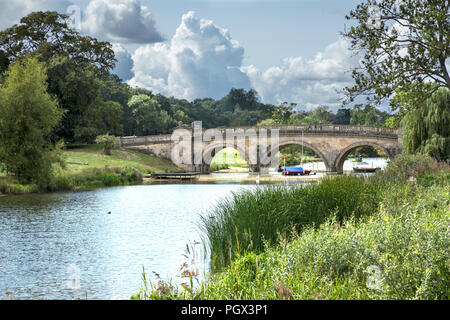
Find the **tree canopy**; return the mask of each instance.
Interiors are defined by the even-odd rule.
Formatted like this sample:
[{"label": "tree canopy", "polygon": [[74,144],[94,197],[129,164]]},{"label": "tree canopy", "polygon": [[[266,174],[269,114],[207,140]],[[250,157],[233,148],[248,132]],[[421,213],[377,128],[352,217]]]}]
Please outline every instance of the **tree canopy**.
[{"label": "tree canopy", "polygon": [[81,64],[88,63],[96,66],[100,72],[105,73],[113,69],[116,61],[112,45],[108,42],[101,42],[94,38],[87,36],[81,36],[77,31],[73,30],[69,27],[67,22],[69,17],[57,12],[47,11],[49,12],[33,12],[20,20],[20,23],[0,32],[0,48],[5,54],[9,62],[13,62],[18,58],[22,57],[30,53],[38,53],[41,61],[49,61],[52,57],[59,56],[68,57],[76,63]]},{"label": "tree canopy", "polygon": [[[342,33],[344,37],[350,40],[352,50],[362,55],[360,67],[354,69],[352,75],[356,85],[343,89],[346,96],[345,103],[351,102],[358,96],[366,96],[369,101],[378,104],[389,98],[397,91],[406,92],[416,105],[430,97],[440,87],[450,88],[450,79],[446,64],[450,51],[450,41],[449,37],[450,23],[449,12],[450,0],[370,0],[360,4],[345,17],[349,19],[356,19],[357,25]],[[428,86],[431,81],[436,86]]]}]

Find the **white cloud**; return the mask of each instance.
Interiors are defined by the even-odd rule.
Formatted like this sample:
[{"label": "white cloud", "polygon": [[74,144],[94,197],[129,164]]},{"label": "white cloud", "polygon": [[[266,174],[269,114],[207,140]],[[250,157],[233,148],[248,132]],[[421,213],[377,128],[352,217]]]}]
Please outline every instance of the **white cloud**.
[{"label": "white cloud", "polygon": [[133,86],[140,86],[168,95],[172,95],[179,98],[192,99],[205,97],[220,98],[227,94],[232,87],[250,89],[250,82],[246,74],[240,70],[244,54],[244,50],[237,41],[233,40],[227,30],[219,27],[211,21],[197,18],[194,12],[190,12],[182,16],[182,21],[175,34],[169,43],[163,43],[142,46],[136,50],[133,56],[135,77],[129,83]]},{"label": "white cloud", "polygon": [[86,8],[85,15],[85,19],[82,24],[82,31],[100,39],[122,43],[152,43],[162,41],[162,37],[155,27],[155,22],[149,9],[142,5],[140,0],[91,0]]},{"label": "white cloud", "polygon": [[292,57],[284,59],[281,65],[262,71],[252,65],[242,67],[244,49],[230,35],[227,30],[219,27],[209,20],[198,19],[193,11],[183,15],[182,22],[170,42],[140,46],[133,55],[135,77],[128,82],[133,86],[145,87],[156,92],[190,100],[197,98],[211,97],[216,99],[225,96],[232,87],[248,89],[252,87],[258,91],[263,102],[277,104],[285,101],[294,102],[309,109],[324,105],[336,108],[340,106],[338,90],[352,84],[350,69],[358,65],[358,58],[352,56],[348,43],[344,39],[340,39],[326,47],[324,51],[316,54],[314,58]]},{"label": "white cloud", "polygon": [[12,26],[15,24],[19,23],[21,18],[29,14],[34,11],[45,11],[49,10],[61,12],[66,13],[67,8],[71,3],[65,0],[13,0],[15,1],[7,0],[0,0],[0,30],[3,30]]},{"label": "white cloud", "polygon": [[115,67],[113,71],[112,72],[118,75],[122,80],[127,81],[131,79],[134,75],[132,71],[133,65],[133,61],[131,57],[131,55],[123,46],[119,44],[113,43],[113,48],[117,62]]},{"label": "white cloud", "polygon": [[257,90],[264,102],[277,104],[285,101],[298,103],[301,106],[305,106],[309,109],[322,105],[327,105],[331,107],[338,107],[340,104],[337,90],[341,90],[346,86],[352,83],[351,73],[348,71],[357,65],[358,59],[352,56],[347,42],[343,38],[327,46],[324,52],[320,52],[312,59],[308,60],[301,57],[291,57],[284,59],[281,65],[277,67],[272,67],[263,72],[252,66],[243,68],[251,80],[253,88]]}]

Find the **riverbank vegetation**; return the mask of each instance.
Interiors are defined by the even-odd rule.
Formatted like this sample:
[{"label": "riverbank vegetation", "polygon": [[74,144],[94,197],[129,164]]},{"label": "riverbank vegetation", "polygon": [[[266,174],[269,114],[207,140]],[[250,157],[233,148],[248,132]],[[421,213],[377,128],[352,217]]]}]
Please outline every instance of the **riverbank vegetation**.
[{"label": "riverbank vegetation", "polygon": [[167,284],[163,295],[148,283],[134,298],[163,299],[441,299],[448,299],[448,285],[450,278],[450,266],[449,253],[450,237],[448,230],[450,219],[450,167],[427,157],[410,155],[401,155],[393,160],[384,171],[369,179],[341,176],[324,179],[318,184],[306,185],[302,187],[280,186],[262,188],[236,194],[219,203],[209,215],[204,216],[202,227],[206,234],[205,243],[210,250],[212,272],[206,280],[198,285],[178,288]]},{"label": "riverbank vegetation", "polygon": [[236,149],[232,148],[224,148],[215,155],[211,161],[210,166],[211,171],[217,171],[229,169],[230,167],[243,168],[249,167],[247,163],[243,157]]},{"label": "riverbank vegetation", "polygon": [[133,151],[128,150],[114,149],[110,150],[111,155],[104,155],[104,145],[87,145],[71,146],[62,150],[62,162],[53,166],[49,182],[46,186],[42,187],[35,183],[21,183],[14,175],[6,174],[5,170],[0,167],[0,194],[19,194],[76,190],[81,190],[99,187],[140,184],[147,174],[158,172],[176,172],[180,170],[179,168],[174,166],[170,161]]}]

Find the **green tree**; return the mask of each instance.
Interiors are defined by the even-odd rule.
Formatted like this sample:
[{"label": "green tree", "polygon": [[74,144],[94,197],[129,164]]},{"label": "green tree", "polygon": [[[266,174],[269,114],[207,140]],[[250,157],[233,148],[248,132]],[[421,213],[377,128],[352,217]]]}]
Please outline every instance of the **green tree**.
[{"label": "green tree", "polygon": [[445,88],[440,88],[423,104],[419,107],[409,111],[401,121],[401,125],[403,129],[403,150],[408,153],[417,153],[429,155],[439,160],[446,160],[450,159],[450,90]]},{"label": "green tree", "polygon": [[99,78],[107,75],[114,66],[116,61],[111,43],[98,41],[94,38],[80,35],[77,31],[71,29],[67,23],[67,16],[54,12],[34,12],[21,19],[20,23],[0,32],[0,51],[4,53],[7,63],[15,61],[26,55],[33,55],[46,65],[49,85],[48,92],[52,95],[57,97],[60,107],[67,111],[55,133],[54,140],[64,138],[66,142],[91,142],[95,137],[95,128],[90,126],[90,119],[86,119],[89,110],[93,108],[99,93]]},{"label": "green tree", "polygon": [[317,121],[319,123],[326,124],[330,124],[331,121],[330,120],[334,118],[334,114],[330,111],[328,106],[318,106],[318,107],[314,109],[311,113],[311,117]]},{"label": "green tree", "polygon": [[[352,102],[356,96],[365,95],[369,103],[379,104],[385,99],[389,98],[397,91],[407,92],[411,98],[415,100],[415,105],[425,101],[439,87],[445,87],[450,88],[450,79],[446,64],[450,51],[450,25],[449,12],[450,0],[409,0],[405,1],[391,0],[370,0],[360,4],[345,17],[348,19],[355,19],[358,23],[342,34],[350,41],[352,50],[362,55],[362,61],[359,67],[354,69],[352,75],[355,82],[355,86],[344,88],[347,98],[345,103]],[[427,81],[433,81],[437,86],[427,86]]]},{"label": "green tree", "polygon": [[383,112],[374,107],[369,105],[365,105],[357,104],[351,111],[351,117],[350,122],[352,125],[373,126],[385,126],[385,121],[389,115],[385,112]]},{"label": "green tree", "polygon": [[88,63],[95,66],[102,73],[106,73],[113,69],[116,61],[112,45],[107,42],[101,42],[89,36],[82,36],[76,31],[71,29],[67,23],[69,17],[60,13],[47,11],[49,12],[34,12],[21,19],[20,23],[0,32],[0,50],[4,51],[9,61],[13,62],[17,59],[31,53],[35,53],[39,55],[41,61],[48,61],[57,56],[63,56],[69,58],[78,64]]},{"label": "green tree", "polygon": [[6,54],[3,50],[0,50],[0,77],[8,68],[9,64],[9,60]]},{"label": "green tree", "polygon": [[272,118],[276,124],[286,124],[288,121],[290,117],[294,112],[294,108],[298,105],[296,103],[292,103],[288,104],[288,102],[283,102],[283,103],[279,105],[274,107],[272,113]]},{"label": "green tree", "polygon": [[71,143],[76,141],[81,142],[92,142],[98,134],[92,124],[92,119],[91,110],[95,109],[97,99],[99,92],[100,83],[93,66],[89,64],[78,64],[66,57],[57,56],[48,62],[48,72],[49,81],[48,92],[52,95],[58,98],[59,104],[66,112],[60,124],[55,130],[56,140],[62,138],[67,142]]},{"label": "green tree", "polygon": [[103,133],[109,132],[110,133],[118,136],[123,135],[123,127],[120,121],[122,117],[123,111],[121,104],[117,102],[113,101],[104,101],[99,99],[96,105],[94,112],[94,120],[96,124],[96,128]]},{"label": "green tree", "polygon": [[341,108],[337,111],[336,115],[336,119],[334,123],[337,124],[348,125],[350,124],[351,116],[351,109],[345,108]]},{"label": "green tree", "polygon": [[136,122],[137,135],[148,135],[161,133],[165,133],[177,126],[177,123],[168,113],[167,111],[161,109],[160,105],[157,100],[141,93],[140,95],[132,96],[128,104],[131,109]]},{"label": "green tree", "polygon": [[175,103],[177,104],[171,105],[171,111],[173,115],[173,118],[178,122],[184,123],[185,124],[189,123],[189,118],[187,114],[187,111],[185,107],[179,103]]},{"label": "green tree", "polygon": [[34,182],[43,187],[48,185],[52,172],[52,164],[61,160],[58,150],[50,141],[50,135],[61,119],[63,112],[58,106],[58,102],[47,93],[47,79],[45,67],[33,57],[15,61],[9,68],[5,84],[0,87],[0,161],[5,164],[8,172],[15,174],[22,183]]},{"label": "green tree", "polygon": [[[393,115],[386,119],[386,126],[392,128],[398,128],[402,119],[406,114],[406,113],[415,108],[419,105],[421,105],[426,101],[418,101],[414,94],[410,92],[406,91],[397,90],[394,95],[389,102]],[[439,87],[434,83],[428,83],[423,85],[428,87],[430,91],[433,90],[437,90]]]},{"label": "green tree", "polygon": [[114,147],[116,144],[120,143],[120,139],[117,137],[107,134],[105,135],[101,135],[97,136],[96,141],[96,143],[105,145],[104,146],[104,151],[105,155],[111,155],[111,151]]},{"label": "green tree", "polygon": [[122,127],[122,134],[119,129],[113,134],[118,135],[125,135],[129,136],[134,134],[134,130],[136,125],[134,118],[133,120],[132,110],[128,106],[128,102],[132,94],[132,89],[117,76],[118,75],[109,74],[101,78],[100,85],[100,96],[101,100],[106,101],[113,101],[120,104],[122,112],[121,115],[120,124]]}]

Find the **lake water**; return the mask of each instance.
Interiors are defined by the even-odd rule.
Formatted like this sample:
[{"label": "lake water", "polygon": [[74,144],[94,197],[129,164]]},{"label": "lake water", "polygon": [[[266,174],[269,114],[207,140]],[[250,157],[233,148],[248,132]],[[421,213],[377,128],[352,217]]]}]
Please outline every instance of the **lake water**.
[{"label": "lake water", "polygon": [[[152,271],[159,273],[162,278],[167,280],[171,278],[176,282],[180,265],[187,260],[182,256],[188,242],[200,241],[198,226],[199,216],[205,213],[220,199],[236,191],[256,187],[251,185],[229,184],[166,184],[118,187],[90,191],[2,197],[0,201],[0,299],[6,299],[6,292],[10,292],[19,299],[78,299],[129,299],[141,286],[142,266],[145,266],[147,277],[152,280]],[[208,260],[201,260],[205,265],[197,265],[206,272]]]},{"label": "lake water", "polygon": [[[187,260],[181,255],[185,252],[186,244],[202,240],[198,226],[200,215],[205,214],[221,199],[234,192],[257,187],[238,183],[218,182],[214,184],[162,184],[106,188],[91,191],[0,197],[0,300],[7,298],[6,293],[10,292],[19,299],[127,299],[141,287],[142,267],[145,266],[147,278],[152,279],[152,271],[156,272],[165,280],[181,281],[177,276],[181,264]],[[197,259],[197,265],[203,273],[207,272],[209,260]],[[385,166],[385,160],[376,160],[378,165]],[[244,176],[249,174],[231,174],[235,176]],[[285,183],[298,183],[293,180]]]}]

